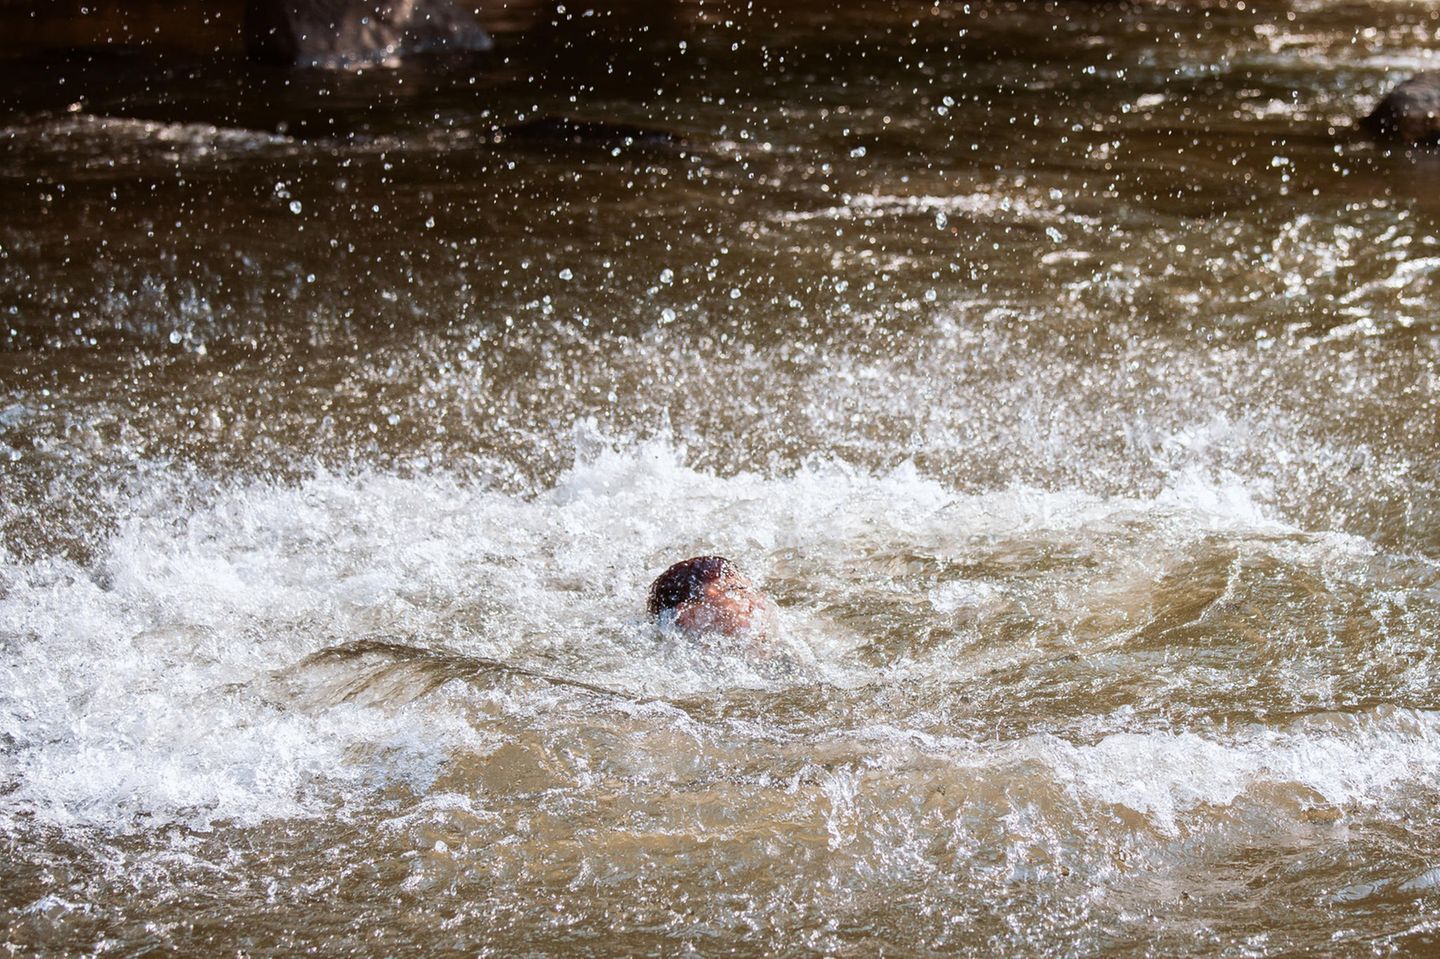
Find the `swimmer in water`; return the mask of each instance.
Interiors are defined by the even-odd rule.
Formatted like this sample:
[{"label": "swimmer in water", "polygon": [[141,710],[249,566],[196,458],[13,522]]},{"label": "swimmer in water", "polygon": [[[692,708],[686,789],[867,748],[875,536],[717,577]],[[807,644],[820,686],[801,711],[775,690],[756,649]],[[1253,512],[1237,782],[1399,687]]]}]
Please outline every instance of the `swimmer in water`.
[{"label": "swimmer in water", "polygon": [[664,630],[673,629],[692,637],[748,640],[750,654],[768,658],[768,640],[774,639],[778,631],[775,604],[729,560],[718,556],[701,556],[684,560],[671,566],[654,581],[649,591],[648,610]]}]

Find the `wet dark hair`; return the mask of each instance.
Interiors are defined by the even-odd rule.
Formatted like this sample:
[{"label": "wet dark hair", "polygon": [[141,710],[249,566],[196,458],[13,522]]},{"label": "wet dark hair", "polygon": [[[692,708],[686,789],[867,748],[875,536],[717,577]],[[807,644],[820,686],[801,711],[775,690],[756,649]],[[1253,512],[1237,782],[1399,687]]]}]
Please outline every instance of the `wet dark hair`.
[{"label": "wet dark hair", "polygon": [[705,585],[727,576],[738,575],[739,570],[730,560],[719,556],[701,556],[687,559],[674,564],[666,570],[655,580],[650,589],[647,609],[652,616],[674,609],[687,602],[698,599],[702,596]]}]

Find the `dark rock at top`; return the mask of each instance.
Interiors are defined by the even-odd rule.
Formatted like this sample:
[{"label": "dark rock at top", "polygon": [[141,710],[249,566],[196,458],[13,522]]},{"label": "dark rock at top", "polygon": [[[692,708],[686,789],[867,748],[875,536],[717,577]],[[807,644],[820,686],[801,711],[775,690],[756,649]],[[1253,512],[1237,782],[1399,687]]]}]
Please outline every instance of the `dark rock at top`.
[{"label": "dark rock at top", "polygon": [[686,145],[685,139],[678,134],[664,130],[623,123],[578,120],[566,117],[540,117],[535,119],[502,127],[497,132],[497,139],[503,142],[511,140],[551,145],[612,149],[617,148],[637,148],[643,150],[678,150]]},{"label": "dark rock at top", "polygon": [[1377,138],[1412,145],[1432,145],[1440,143],[1440,70],[1419,74],[1400,84],[1382,99],[1368,117],[1361,121],[1361,126],[1371,135]]},{"label": "dark rock at top", "polygon": [[254,59],[293,65],[322,66],[348,66],[374,63],[413,53],[488,50],[492,41],[472,14],[450,0],[245,0],[245,35],[247,52]]}]

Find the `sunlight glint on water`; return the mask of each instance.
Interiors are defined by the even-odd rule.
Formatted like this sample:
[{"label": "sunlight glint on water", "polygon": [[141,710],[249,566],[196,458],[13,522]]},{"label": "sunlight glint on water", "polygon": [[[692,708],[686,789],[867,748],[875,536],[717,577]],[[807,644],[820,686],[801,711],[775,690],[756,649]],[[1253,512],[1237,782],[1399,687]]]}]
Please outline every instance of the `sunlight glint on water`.
[{"label": "sunlight glint on water", "polygon": [[[1381,152],[1344,129],[1384,88],[1430,61],[1434,7],[1392,3],[1205,8],[878,5],[689,8],[662,32],[624,8],[598,27],[517,8],[495,38],[510,59],[287,78],[230,64],[225,75],[131,58],[16,63],[0,126],[9,162],[0,178],[0,561],[0,918],[11,951],[361,954],[1226,955],[1423,952],[1437,937],[1440,575],[1440,287],[1433,156]],[[770,659],[660,635],[642,612],[649,581],[678,557],[730,555],[779,602],[782,634]],[[626,151],[496,135],[496,127],[539,114],[657,126],[686,142]]]}]

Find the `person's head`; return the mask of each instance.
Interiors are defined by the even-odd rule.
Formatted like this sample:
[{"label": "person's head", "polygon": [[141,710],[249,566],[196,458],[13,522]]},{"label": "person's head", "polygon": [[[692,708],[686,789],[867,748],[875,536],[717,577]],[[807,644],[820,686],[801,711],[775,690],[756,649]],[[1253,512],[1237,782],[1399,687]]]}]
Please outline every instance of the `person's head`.
[{"label": "person's head", "polygon": [[763,639],[774,629],[775,606],[730,560],[717,556],[701,556],[684,560],[671,566],[654,581],[649,591],[648,612],[664,625],[671,625],[687,633]]}]

